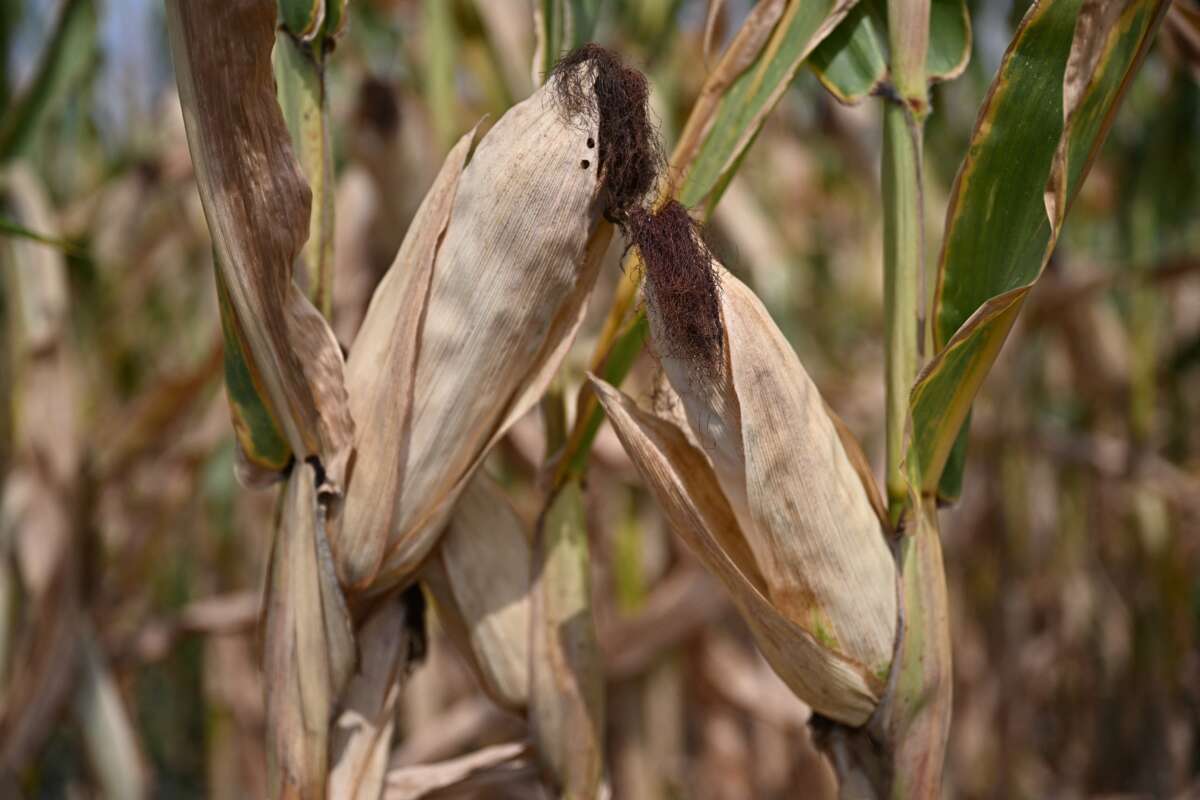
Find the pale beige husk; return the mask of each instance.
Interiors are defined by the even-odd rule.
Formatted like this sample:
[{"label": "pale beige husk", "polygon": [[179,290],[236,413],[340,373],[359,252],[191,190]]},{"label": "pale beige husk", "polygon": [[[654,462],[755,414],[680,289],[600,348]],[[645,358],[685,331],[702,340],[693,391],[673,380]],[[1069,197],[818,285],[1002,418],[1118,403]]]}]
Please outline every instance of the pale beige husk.
[{"label": "pale beige husk", "polygon": [[414,640],[423,635],[423,620],[414,620],[411,615],[423,613],[424,607],[415,610],[406,605],[401,595],[396,595],[385,600],[372,610],[357,634],[359,657],[358,665],[342,696],[331,739],[330,756],[329,796],[331,800],[377,800],[380,796],[385,778],[396,718],[396,707],[402,692],[412,652],[425,644]]},{"label": "pale beige husk", "polygon": [[[861,724],[871,714],[884,688],[895,644],[897,613],[895,564],[870,497],[814,384],[760,302],[740,281],[718,266],[724,346],[707,364],[662,355],[663,367],[682,404],[691,432],[642,410],[612,387],[593,379],[602,402],[624,445],[663,505],[677,531],[725,583],[750,624],[768,660],[797,694],[821,713],[849,724]],[[653,340],[659,353],[679,352],[652,303],[647,308]]]},{"label": "pale beige husk", "polygon": [[351,620],[342,598],[326,538],[326,507],[317,496],[315,467],[304,462],[293,467],[284,493],[265,597],[264,671],[266,682],[268,773],[272,797],[324,797],[328,760],[330,725],[337,700],[351,675],[357,657]]},{"label": "pale beige husk", "polygon": [[485,692],[501,706],[521,713],[529,699],[529,671],[531,532],[499,486],[482,471],[473,478],[456,503],[453,514],[433,556],[422,571],[422,578],[437,602],[439,618],[462,653],[468,658]]},{"label": "pale beige husk", "polygon": [[334,543],[344,580],[352,586],[382,589],[408,579],[431,550],[458,497],[491,444],[537,400],[572,342],[612,229],[601,220],[602,202],[597,172],[596,121],[587,115],[568,120],[554,98],[553,81],[504,115],[470,154],[470,134],[454,148],[412,225],[392,267],[373,298],[349,358],[348,379],[354,418],[358,423],[357,460],[340,531]]}]

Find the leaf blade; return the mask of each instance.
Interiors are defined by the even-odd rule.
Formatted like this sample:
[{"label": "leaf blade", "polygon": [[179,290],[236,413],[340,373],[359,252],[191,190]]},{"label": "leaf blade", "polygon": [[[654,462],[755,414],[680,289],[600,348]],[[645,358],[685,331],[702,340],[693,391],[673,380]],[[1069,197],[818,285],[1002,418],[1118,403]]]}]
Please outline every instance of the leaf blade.
[{"label": "leaf blade", "polygon": [[[956,180],[947,214],[947,231],[940,258],[934,308],[937,355],[918,378],[910,398],[912,430],[907,467],[914,483],[923,493],[935,492],[969,408],[1027,296],[1047,264],[1070,206],[1105,135],[1130,79],[1147,50],[1168,5],[1160,0],[1131,0],[1116,8],[1093,0],[1058,0],[1033,7],[1022,22],[980,113],[967,157]],[[947,475],[948,486],[960,483],[961,475]]]}]

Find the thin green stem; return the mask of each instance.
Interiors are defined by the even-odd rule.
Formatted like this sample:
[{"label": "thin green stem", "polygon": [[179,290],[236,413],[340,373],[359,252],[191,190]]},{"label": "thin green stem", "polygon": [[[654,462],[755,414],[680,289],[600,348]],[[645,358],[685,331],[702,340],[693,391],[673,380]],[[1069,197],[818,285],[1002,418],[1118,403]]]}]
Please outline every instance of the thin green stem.
[{"label": "thin green stem", "polygon": [[907,481],[901,469],[910,391],[920,364],[922,316],[919,306],[924,296],[924,257],[922,175],[921,164],[922,124],[904,103],[887,100],[884,108],[882,172],[884,259],[886,426],[886,479],[890,520],[894,524],[898,523],[908,500]]}]

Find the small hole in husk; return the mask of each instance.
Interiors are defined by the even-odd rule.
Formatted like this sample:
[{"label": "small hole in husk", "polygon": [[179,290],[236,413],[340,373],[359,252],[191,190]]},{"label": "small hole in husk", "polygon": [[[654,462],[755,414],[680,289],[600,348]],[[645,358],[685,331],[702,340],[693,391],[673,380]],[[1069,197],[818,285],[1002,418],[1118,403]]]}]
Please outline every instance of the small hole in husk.
[{"label": "small hole in husk", "polygon": [[555,81],[555,99],[568,119],[581,120],[587,125],[596,124],[597,135],[595,143],[589,136],[588,147],[598,146],[598,170],[607,194],[606,218],[622,221],[634,207],[642,202],[655,183],[663,162],[657,133],[651,122],[648,108],[649,90],[646,78],[636,70],[625,66],[614,54],[595,44],[586,44],[563,57],[553,69],[551,79]]},{"label": "small hole in husk", "polygon": [[590,166],[590,162],[585,159],[581,161],[581,168],[586,169]]}]

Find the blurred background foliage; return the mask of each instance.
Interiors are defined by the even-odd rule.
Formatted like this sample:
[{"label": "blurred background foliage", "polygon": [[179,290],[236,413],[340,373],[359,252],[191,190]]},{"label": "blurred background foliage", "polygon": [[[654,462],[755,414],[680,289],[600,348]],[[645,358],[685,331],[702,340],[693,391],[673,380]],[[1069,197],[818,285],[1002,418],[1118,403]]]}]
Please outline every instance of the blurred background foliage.
[{"label": "blurred background foliage", "polygon": [[[1165,25],[1072,212],[1059,248],[975,406],[964,495],[942,518],[955,656],[955,713],[946,768],[949,796],[969,798],[1196,797],[1200,788],[1200,103],[1195,45],[1169,41]],[[50,210],[41,230],[11,212],[26,182],[7,184],[0,241],[3,269],[34,232],[65,259],[69,293],[67,339],[76,356],[79,475],[70,493],[74,589],[56,611],[88,620],[157,797],[263,796],[262,711],[255,613],[271,526],[273,493],[240,491],[235,483],[233,438],[221,384],[220,337],[208,235],[195,187],[158,3],[153,0],[0,0],[0,161],[32,171]],[[774,798],[830,786],[804,726],[808,712],[773,677],[723,596],[677,545],[607,425],[597,441],[587,487],[598,624],[610,676],[609,749],[616,797]],[[829,401],[864,443],[878,471],[883,459],[881,219],[879,199],[880,103],[840,107],[805,69],[772,114],[717,209],[710,231],[718,256],[760,294]],[[347,32],[328,61],[337,181],[334,328],[347,343],[449,145],[482,116],[497,117],[532,90],[533,14],[524,0],[353,0]],[[707,4],[698,0],[603,0],[596,38],[648,74],[663,139],[673,144],[714,56],[703,48]],[[523,722],[488,705],[433,621],[432,654],[407,687],[395,765],[442,758],[519,734]],[[971,64],[959,79],[936,87],[927,132],[927,221],[931,248],[939,242],[947,195],[984,93],[1026,1],[976,0]],[[94,718],[7,692],[3,703],[29,705],[46,731],[23,767],[0,787],[36,797],[88,797],[98,791]],[[544,447],[536,414],[515,427],[488,463],[529,516],[539,511],[534,482]],[[566,374],[577,387],[620,272],[616,243]],[[719,44],[737,27],[750,3],[728,0],[714,32]],[[653,369],[644,356],[628,382],[636,397],[653,393]],[[9,458],[11,431],[1,424],[0,471]],[[6,615],[18,601],[4,583]],[[0,302],[6,328],[14,296]]]}]

